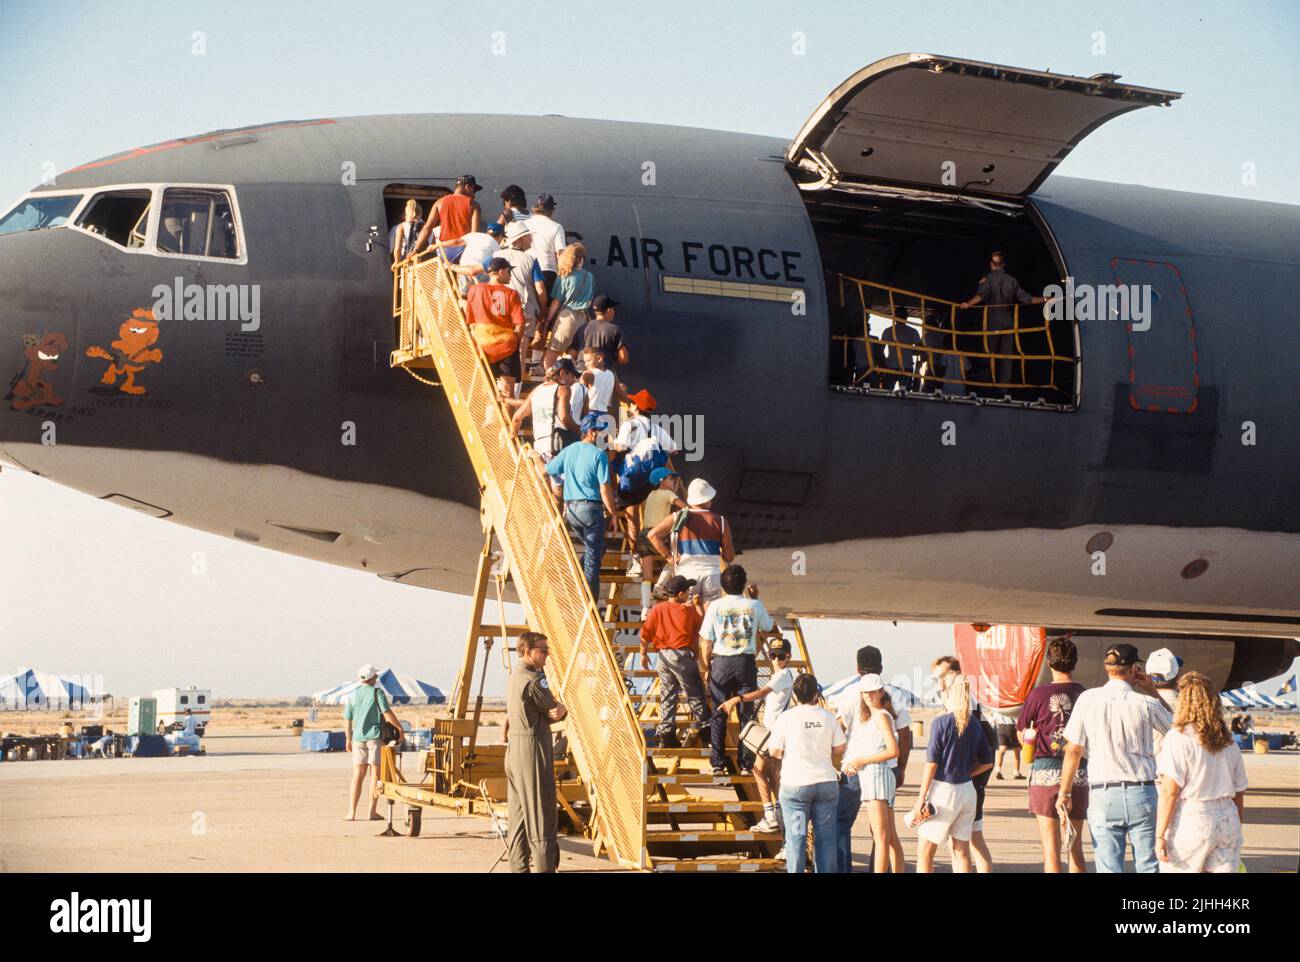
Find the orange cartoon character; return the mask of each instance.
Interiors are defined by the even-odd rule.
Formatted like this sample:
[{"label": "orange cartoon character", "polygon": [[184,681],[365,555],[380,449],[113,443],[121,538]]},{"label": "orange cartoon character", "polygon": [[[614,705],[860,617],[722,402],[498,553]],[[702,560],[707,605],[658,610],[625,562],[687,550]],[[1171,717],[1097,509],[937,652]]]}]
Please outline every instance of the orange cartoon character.
[{"label": "orange cartoon character", "polygon": [[45,376],[57,370],[60,357],[68,348],[68,341],[63,333],[47,333],[38,340],[35,335],[24,335],[26,365],[12,381],[5,399],[11,401],[11,410],[23,410],[38,406],[58,406],[65,403]]},{"label": "orange cartoon character", "polygon": [[163,352],[152,347],[160,337],[158,324],[151,310],[138,307],[119,327],[119,338],[111,343],[111,352],[100,346],[87,347],[86,356],[108,360],[110,364],[101,379],[101,384],[115,385],[119,376],[125,374],[125,378],[119,388],[121,392],[136,395],[147,394],[147,389],[135,383],[135,377],[150,364],[157,363],[163,359]]}]

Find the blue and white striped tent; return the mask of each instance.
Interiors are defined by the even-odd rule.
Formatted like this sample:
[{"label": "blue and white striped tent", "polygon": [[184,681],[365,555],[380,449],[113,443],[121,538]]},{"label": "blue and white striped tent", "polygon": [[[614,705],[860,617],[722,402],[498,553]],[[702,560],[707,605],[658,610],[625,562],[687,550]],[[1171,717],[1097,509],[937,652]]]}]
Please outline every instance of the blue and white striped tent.
[{"label": "blue and white striped tent", "polygon": [[[909,690],[890,684],[886,681],[886,687],[895,705],[910,710],[921,707],[925,707],[922,698]],[[829,701],[833,699],[852,686],[856,686],[859,682],[859,676],[855,674],[835,682],[822,688],[822,694]]]},{"label": "blue and white striped tent", "polygon": [[[379,670],[378,685],[384,690],[393,704],[443,704],[447,700],[444,692],[435,686],[407,674],[388,669]],[[330,705],[343,704],[361,683],[358,679],[317,692],[313,696],[313,702],[317,704]]]},{"label": "blue and white striped tent", "polygon": [[1294,709],[1295,703],[1287,700],[1265,695],[1251,688],[1240,688],[1229,691],[1221,692],[1221,701],[1224,706],[1234,708],[1279,709]]},{"label": "blue and white striped tent", "polygon": [[61,676],[28,668],[20,668],[15,674],[0,679],[0,710],[49,709],[73,709],[90,706],[100,700],[100,695],[75,678],[68,676]]}]

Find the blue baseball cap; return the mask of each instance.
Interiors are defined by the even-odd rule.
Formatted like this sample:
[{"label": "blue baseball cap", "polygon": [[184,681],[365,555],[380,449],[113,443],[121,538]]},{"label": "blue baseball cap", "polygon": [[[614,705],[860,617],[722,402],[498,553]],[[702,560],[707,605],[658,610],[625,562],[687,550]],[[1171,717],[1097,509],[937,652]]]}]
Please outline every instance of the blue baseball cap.
[{"label": "blue baseball cap", "polygon": [[581,434],[585,434],[592,431],[604,431],[606,428],[606,415],[598,412],[589,412],[583,419],[580,425]]},{"label": "blue baseball cap", "polygon": [[678,473],[663,467],[654,469],[649,476],[649,481],[652,486],[657,486],[664,480],[669,477],[681,477]]},{"label": "blue baseball cap", "polygon": [[486,232],[493,235],[502,235],[504,228],[500,222],[493,221],[488,224],[486,228]]}]

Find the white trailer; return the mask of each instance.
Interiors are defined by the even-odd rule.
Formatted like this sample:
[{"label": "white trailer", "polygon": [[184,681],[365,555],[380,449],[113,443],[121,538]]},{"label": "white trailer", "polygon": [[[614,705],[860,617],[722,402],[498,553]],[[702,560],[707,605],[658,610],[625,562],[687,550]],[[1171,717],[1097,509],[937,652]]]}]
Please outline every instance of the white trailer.
[{"label": "white trailer", "polygon": [[195,721],[197,734],[203,736],[211,718],[211,690],[190,688],[171,688],[154,690],[153,695],[157,702],[157,723],[167,731],[183,728],[186,709],[190,709]]}]

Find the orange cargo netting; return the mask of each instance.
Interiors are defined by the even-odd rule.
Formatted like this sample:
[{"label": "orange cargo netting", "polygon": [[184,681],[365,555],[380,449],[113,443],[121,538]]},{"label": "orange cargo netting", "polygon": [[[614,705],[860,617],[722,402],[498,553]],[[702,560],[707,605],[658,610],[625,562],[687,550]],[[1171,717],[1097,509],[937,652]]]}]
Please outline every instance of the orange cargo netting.
[{"label": "orange cargo netting", "polygon": [[[862,313],[862,334],[832,335],[832,339],[843,343],[845,369],[852,370],[852,386],[892,388],[900,383],[909,390],[937,391],[949,383],[969,389],[1039,389],[1067,396],[1071,389],[1058,383],[1058,372],[1071,370],[1076,358],[1057,353],[1052,326],[1044,321],[1034,325],[1022,325],[1021,304],[985,305],[964,309],[956,302],[828,271],[827,295],[843,309],[856,302]],[[990,328],[990,311],[1011,311],[1011,328]],[[879,338],[870,334],[869,319],[872,315],[893,320]],[[998,360],[1008,360],[1011,375],[1019,372],[1019,379],[997,380]],[[1004,336],[1013,339],[1014,353],[998,352],[990,342]],[[958,313],[980,311],[980,324],[958,323]],[[1047,371],[1047,381],[1028,379],[1029,365]],[[1027,351],[1035,341],[1045,342],[1045,353]],[[949,358],[955,360],[956,376],[951,375],[949,363],[938,364]],[[958,344],[978,344],[980,349],[959,349]],[[972,376],[980,373],[978,366],[988,373],[986,377]],[[851,352],[854,344],[861,345],[860,352]],[[917,340],[906,339],[904,330]]]}]

